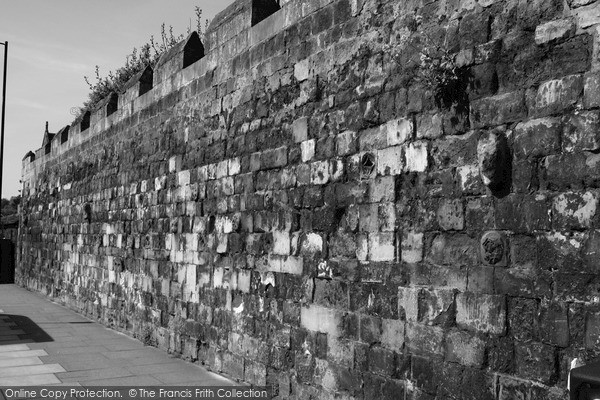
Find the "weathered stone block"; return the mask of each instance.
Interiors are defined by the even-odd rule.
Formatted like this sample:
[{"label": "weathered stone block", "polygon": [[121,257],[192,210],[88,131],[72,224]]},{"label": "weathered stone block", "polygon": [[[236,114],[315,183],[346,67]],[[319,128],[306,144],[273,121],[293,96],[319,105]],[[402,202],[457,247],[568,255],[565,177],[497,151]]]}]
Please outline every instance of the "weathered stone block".
[{"label": "weathered stone block", "polygon": [[500,400],[525,400],[529,398],[531,384],[523,379],[519,379],[506,376],[501,376],[498,383],[499,387],[498,398]]},{"label": "weathered stone block", "polygon": [[170,158],[169,159],[169,171],[170,173],[177,172],[181,170],[182,163],[182,159],[181,155],[177,155]]},{"label": "weathered stone block", "polygon": [[396,359],[394,351],[379,347],[372,347],[369,351],[368,355],[368,359],[369,371],[372,373],[385,376],[390,377],[392,376],[395,370],[395,365]]},{"label": "weathered stone block", "polygon": [[392,261],[396,259],[395,242],[395,236],[393,232],[382,232],[378,233],[373,233],[369,234],[369,261]]},{"label": "weathered stone block", "polygon": [[538,333],[537,318],[538,314],[539,314],[537,301],[533,299],[515,298],[509,298],[508,303],[507,318],[509,329],[509,334],[516,339],[520,341],[530,341],[536,338]]},{"label": "weathered stone block", "polygon": [[370,151],[380,149],[387,147],[387,131],[384,127],[380,126],[381,127],[372,128],[364,130],[358,133],[359,139],[359,147],[361,151]]},{"label": "weathered stone block", "polygon": [[382,319],[382,330],[381,341],[382,345],[393,351],[400,352],[404,345],[405,337],[405,322],[401,320],[395,319]]},{"label": "weathered stone block", "polygon": [[380,175],[397,175],[402,172],[404,163],[403,158],[402,146],[395,146],[393,147],[389,147],[382,150],[377,150],[377,173]]},{"label": "weathered stone block", "polygon": [[433,239],[427,258],[429,262],[441,265],[467,265],[465,266],[475,265],[478,261],[478,249],[477,241],[466,235],[458,234],[454,235],[446,234],[440,234]]},{"label": "weathered stone block", "polygon": [[[597,2],[592,4],[586,5],[577,9],[575,13],[579,28],[586,28],[593,25],[600,23],[600,6]],[[590,3],[585,1],[578,1],[576,5],[579,5]]]},{"label": "weathered stone block", "polygon": [[283,146],[275,149],[270,149],[265,151],[260,154],[260,163],[261,169],[267,169],[281,167],[285,166],[287,163],[287,147]]},{"label": "weathered stone block", "polygon": [[570,37],[574,34],[576,29],[575,22],[571,17],[566,19],[563,19],[551,21],[545,23],[537,26],[535,32],[535,42],[539,45],[543,45],[555,41],[564,39]]},{"label": "weathered stone block", "polygon": [[437,221],[442,230],[462,230],[464,227],[464,213],[462,201],[459,199],[455,199],[451,200],[442,200],[437,211]]},{"label": "weathered stone block", "polygon": [[422,289],[419,295],[419,304],[418,309],[419,313],[418,317],[418,321],[429,325],[440,325],[445,326],[453,322],[455,309],[454,308],[454,300],[455,294],[453,290],[444,289],[434,290]]},{"label": "weathered stone block", "polygon": [[558,153],[560,150],[560,140],[562,128],[561,120],[557,118],[540,118],[517,124],[515,129],[514,146],[514,151],[515,157],[522,158],[532,157],[536,158]]},{"label": "weathered stone block", "polygon": [[352,131],[344,131],[336,136],[336,154],[339,156],[343,156],[355,153],[357,151],[358,145],[356,136],[356,132]]},{"label": "weathered stone block", "polygon": [[504,296],[498,296],[468,293],[459,293],[456,298],[456,321],[459,327],[500,335],[504,333],[506,329],[506,305]]},{"label": "weathered stone block", "polygon": [[[472,78],[470,84],[469,99],[473,100],[487,96],[494,95],[498,89],[498,75],[494,64],[489,62],[484,63],[471,67]],[[487,55],[483,58],[489,58],[491,55]],[[480,52],[479,57],[483,56]]]},{"label": "weathered stone block", "polygon": [[438,138],[443,135],[443,116],[439,113],[434,114],[421,114],[417,121],[417,139],[434,139]]},{"label": "weathered stone block", "polygon": [[469,367],[481,367],[485,359],[485,353],[486,343],[479,337],[463,331],[453,330],[446,336],[446,360],[452,362],[456,362]]},{"label": "weathered stone block", "polygon": [[421,261],[423,257],[423,233],[419,233],[411,231],[404,231],[402,236],[401,245],[401,261],[408,263],[417,263]]},{"label": "weathered stone block", "polygon": [[411,139],[413,134],[413,124],[411,120],[402,118],[388,121],[385,126],[385,130],[387,135],[387,145],[392,146],[399,145]]},{"label": "weathered stone block", "polygon": [[489,34],[490,28],[489,20],[491,15],[486,11],[480,11],[478,12],[474,12],[468,13],[461,19],[459,27],[459,35],[461,48],[467,48],[479,44],[487,42]]},{"label": "weathered stone block", "polygon": [[549,81],[543,83],[539,86],[530,111],[534,116],[544,116],[559,113],[572,106],[579,100],[583,92],[583,75],[571,75],[563,78]]},{"label": "weathered stone block", "polygon": [[317,159],[332,159],[335,155],[335,136],[331,135],[326,135],[328,136],[321,137],[317,139],[315,147],[315,154]]},{"label": "weathered stone block", "polygon": [[288,256],[282,260],[281,268],[280,272],[285,273],[296,275],[302,275],[304,271],[304,265],[302,257]]},{"label": "weathered stone block", "polygon": [[510,230],[514,232],[524,232],[534,230],[540,230],[549,229],[551,224],[550,215],[550,207],[547,200],[541,196],[535,197],[524,195],[510,195],[498,201],[495,212],[496,222],[496,228]]},{"label": "weathered stone block", "polygon": [[222,371],[226,373],[236,379],[243,380],[244,378],[245,365],[243,357],[226,351],[227,352],[223,352],[222,359]]},{"label": "weathered stone block", "polygon": [[539,263],[549,269],[566,273],[575,273],[582,272],[582,250],[585,240],[585,236],[579,232],[573,232],[568,235],[563,234],[559,232],[549,232],[543,235],[539,235],[537,239],[538,257]]},{"label": "weathered stone block", "polygon": [[406,326],[406,345],[411,352],[418,355],[443,355],[444,349],[443,345],[444,335],[444,331],[442,328],[433,326],[427,326],[422,324],[409,322]]},{"label": "weathered stone block", "polygon": [[266,386],[267,369],[266,365],[260,362],[256,362],[246,361],[244,373],[245,373],[245,382],[247,382],[257,386]]},{"label": "weathered stone block", "polygon": [[336,310],[316,305],[309,305],[311,306],[301,308],[300,323],[301,327],[310,331],[326,333],[335,337],[337,337],[340,331],[342,324],[342,314]]},{"label": "weathered stone block", "polygon": [[393,176],[385,176],[383,177],[378,177],[369,181],[368,198],[369,203],[387,202],[394,201],[395,197],[395,181]]},{"label": "weathered stone block", "polygon": [[422,172],[426,170],[428,166],[428,147],[426,142],[415,142],[411,143],[405,147],[404,151],[406,162],[406,170],[412,172]]},{"label": "weathered stone block", "polygon": [[304,59],[304,60],[297,62],[294,66],[294,76],[297,80],[299,83],[308,79],[310,75],[310,59]]},{"label": "weathered stone block", "polygon": [[285,231],[273,231],[272,235],[273,239],[273,253],[279,255],[290,255],[290,247],[291,243],[290,238],[290,233]]},{"label": "weathered stone block", "polygon": [[481,179],[480,180],[479,167],[476,165],[464,165],[457,168],[456,173],[459,186],[463,194],[470,195],[474,195],[481,194],[484,190]]},{"label": "weathered stone block", "polygon": [[302,162],[306,162],[311,160],[314,158],[315,154],[315,141],[316,140],[312,139],[301,142],[300,146],[301,148],[301,158]]},{"label": "weathered stone block", "polygon": [[598,193],[589,191],[583,193],[571,192],[563,193],[555,198],[553,202],[553,227],[558,230],[569,229],[578,229],[591,227],[595,223],[598,204]]},{"label": "weathered stone block", "polygon": [[429,400],[435,399],[435,394],[431,395],[431,393],[436,393],[439,383],[439,378],[442,373],[441,371],[442,364],[437,359],[432,361],[431,357],[423,356],[413,356],[411,363],[412,381],[417,390],[413,389],[416,394],[418,399]]},{"label": "weathered stone block", "polygon": [[563,153],[559,155],[553,155],[549,156],[544,159],[540,169],[540,188],[544,189],[559,190],[567,190],[565,189],[579,190],[583,189],[586,181],[590,181],[595,179],[593,170],[595,166],[595,162],[593,158],[586,157],[586,154],[577,152],[579,153]]},{"label": "weathered stone block", "polygon": [[315,280],[314,299],[314,303],[327,307],[342,309],[348,309],[348,300],[349,296],[348,285],[343,282],[319,279]]},{"label": "weathered stone block", "polygon": [[600,342],[600,313],[587,313],[585,320],[585,332],[584,341],[586,349],[596,349]]},{"label": "weathered stone block", "polygon": [[380,203],[377,208],[377,215],[378,229],[383,232],[394,232],[396,225],[396,211],[394,203],[388,202],[390,203]]},{"label": "weathered stone block", "polygon": [[308,138],[308,117],[301,117],[293,122],[292,129],[293,136],[296,143],[300,143],[306,141]]},{"label": "weathered stone block", "polygon": [[311,184],[316,185],[321,185],[325,184],[329,181],[330,175],[329,166],[329,162],[325,160],[326,161],[318,161],[310,164],[310,174]]},{"label": "weathered stone block", "polygon": [[366,234],[358,234],[356,237],[356,256],[359,261],[367,261],[369,252],[369,246],[368,235]]},{"label": "weathered stone block", "polygon": [[585,108],[591,108],[600,106],[600,75],[593,73],[595,74],[588,74],[585,76],[584,89],[584,96],[583,98]]},{"label": "weathered stone block", "polygon": [[382,321],[380,317],[366,316],[360,316],[360,340],[366,343],[371,344],[375,343],[380,342],[382,333]]},{"label": "weathered stone block", "polygon": [[398,313],[404,321],[408,321],[415,322],[418,320],[419,312],[419,296],[421,292],[421,288],[416,288],[398,287]]},{"label": "weathered stone block", "polygon": [[515,351],[516,371],[518,375],[524,378],[535,380],[545,383],[550,383],[555,376],[556,372],[556,366],[555,361],[556,351],[554,347],[537,342],[523,343],[515,343]]},{"label": "weathered stone block", "polygon": [[477,162],[477,147],[479,132],[472,131],[461,135],[446,136],[433,142],[431,148],[431,153],[432,164],[436,166],[435,168],[440,168],[459,167],[465,164],[473,164]]},{"label": "weathered stone block", "polygon": [[565,124],[563,135],[563,151],[567,152],[584,151],[582,150],[594,151],[600,149],[600,113],[596,111],[588,111],[572,115]]},{"label": "weathered stone block", "polygon": [[477,266],[469,268],[468,275],[467,290],[470,292],[477,293],[494,294],[494,272],[495,268],[490,266]]},{"label": "weathered stone block", "polygon": [[359,230],[363,232],[376,232],[379,230],[378,211],[379,206],[375,203],[376,204],[367,204],[358,206],[359,212]]},{"label": "weathered stone block", "polygon": [[547,1],[541,0],[535,0],[530,2],[519,2],[517,6],[517,21],[522,28],[532,28],[541,23],[548,20],[552,20],[561,15],[564,8],[563,2],[556,0]]},{"label": "weathered stone block", "polygon": [[561,347],[567,347],[569,344],[569,331],[568,308],[557,302],[553,302],[546,304],[541,304],[539,318],[539,331],[541,342]]},{"label": "weathered stone block", "polygon": [[519,121],[525,116],[526,110],[523,92],[518,91],[498,95],[477,100],[471,103],[471,122],[474,128],[480,128],[488,126],[496,126],[506,123]]}]

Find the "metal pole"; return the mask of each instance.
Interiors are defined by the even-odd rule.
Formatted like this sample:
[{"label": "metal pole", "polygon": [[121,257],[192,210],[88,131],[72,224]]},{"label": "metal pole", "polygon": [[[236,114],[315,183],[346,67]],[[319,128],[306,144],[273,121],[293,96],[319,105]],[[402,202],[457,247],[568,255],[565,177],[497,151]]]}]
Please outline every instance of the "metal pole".
[{"label": "metal pole", "polygon": [[[5,123],[6,90],[7,64],[8,47],[8,43],[6,40],[3,45],[4,45],[4,57],[3,80],[2,102],[1,123],[0,153],[0,201],[2,198],[2,189],[4,154],[4,145]],[[0,238],[3,239],[4,237],[4,226],[1,220],[1,214],[0,217]]]}]

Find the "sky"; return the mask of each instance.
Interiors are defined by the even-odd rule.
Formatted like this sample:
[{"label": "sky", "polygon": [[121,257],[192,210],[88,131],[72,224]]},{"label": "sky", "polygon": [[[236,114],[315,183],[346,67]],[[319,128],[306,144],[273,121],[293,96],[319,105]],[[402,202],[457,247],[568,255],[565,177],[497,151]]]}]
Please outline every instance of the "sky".
[{"label": "sky", "polygon": [[[87,98],[89,90],[83,76],[93,77],[96,64],[102,76],[123,66],[126,57],[134,47],[138,48],[149,41],[151,35],[160,39],[161,24],[172,25],[175,34],[186,33],[188,27],[196,28],[195,5],[203,9],[203,18],[210,19],[229,5],[234,0],[51,0],[0,0],[0,42],[9,41],[6,96],[5,134],[3,167],[2,198],[8,198],[19,195],[22,159],[28,151],[34,151],[41,147],[46,120],[51,132],[56,132],[73,121],[72,109],[80,107]],[[4,46],[0,46],[0,70],[2,70]]]}]

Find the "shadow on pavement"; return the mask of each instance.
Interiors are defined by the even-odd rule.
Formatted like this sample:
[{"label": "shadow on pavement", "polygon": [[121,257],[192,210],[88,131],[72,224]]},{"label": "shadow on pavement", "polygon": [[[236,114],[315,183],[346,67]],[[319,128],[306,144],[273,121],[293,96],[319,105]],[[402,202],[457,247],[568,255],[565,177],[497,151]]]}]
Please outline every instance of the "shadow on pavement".
[{"label": "shadow on pavement", "polygon": [[34,343],[49,342],[54,341],[52,337],[45,332],[45,331],[29,318],[21,315],[4,314],[0,313],[0,347],[4,345],[36,342]]}]

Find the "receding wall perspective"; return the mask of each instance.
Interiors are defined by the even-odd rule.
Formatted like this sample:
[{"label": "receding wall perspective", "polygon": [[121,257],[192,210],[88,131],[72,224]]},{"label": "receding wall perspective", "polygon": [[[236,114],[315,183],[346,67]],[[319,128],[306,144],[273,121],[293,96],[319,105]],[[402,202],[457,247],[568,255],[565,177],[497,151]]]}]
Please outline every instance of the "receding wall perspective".
[{"label": "receding wall perspective", "polygon": [[204,39],[193,33],[130,81],[123,93],[115,93],[55,134],[40,132],[42,147],[25,155],[16,282],[145,342],[250,384],[274,386],[280,399],[499,399],[565,400],[567,376],[571,360],[595,361],[600,355],[600,35],[600,0],[460,0],[435,1],[352,0],[276,1],[238,0],[214,19]]}]

